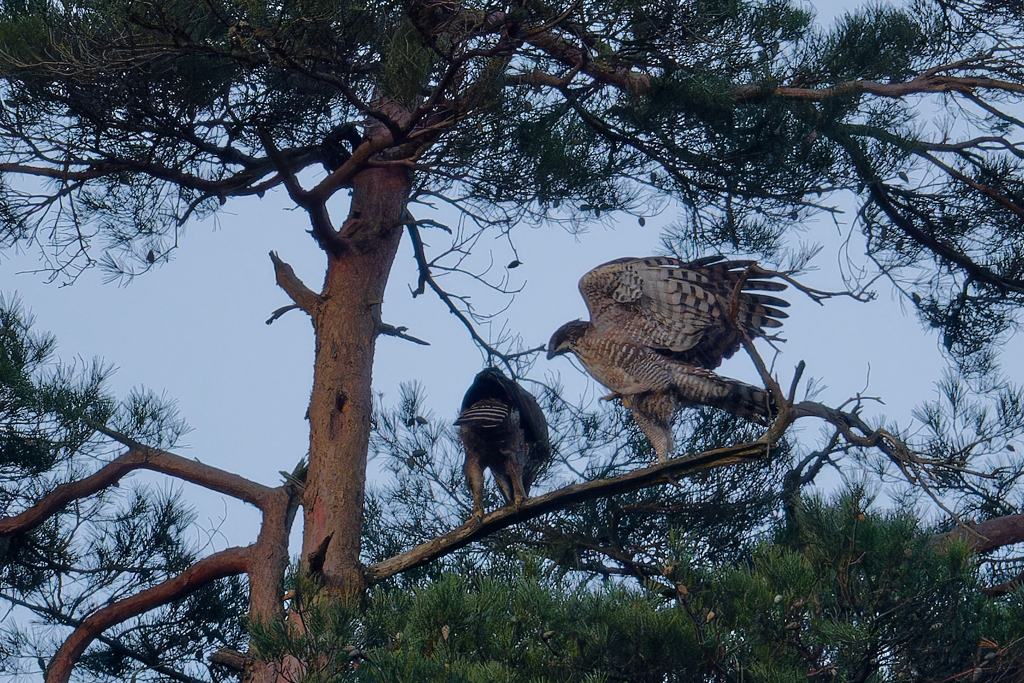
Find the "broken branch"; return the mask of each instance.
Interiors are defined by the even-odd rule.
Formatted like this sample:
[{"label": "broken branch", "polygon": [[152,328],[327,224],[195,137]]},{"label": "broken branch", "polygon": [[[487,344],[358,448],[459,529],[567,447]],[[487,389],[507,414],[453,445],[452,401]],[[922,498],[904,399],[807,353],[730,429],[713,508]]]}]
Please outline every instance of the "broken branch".
[{"label": "broken branch", "polygon": [[[277,256],[276,252],[272,251],[269,254],[274,266],[277,283],[295,303],[295,305],[303,310],[308,314],[313,315],[314,311],[323,300],[321,296],[310,289],[297,277],[292,267]],[[285,312],[288,307],[277,310],[268,322],[268,324]]]}]

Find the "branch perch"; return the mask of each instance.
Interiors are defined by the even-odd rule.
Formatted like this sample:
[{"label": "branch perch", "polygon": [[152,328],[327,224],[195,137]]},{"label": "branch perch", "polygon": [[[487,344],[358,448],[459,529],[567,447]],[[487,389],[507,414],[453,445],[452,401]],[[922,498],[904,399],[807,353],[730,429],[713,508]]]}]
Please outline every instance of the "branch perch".
[{"label": "branch perch", "polygon": [[504,528],[577,503],[661,484],[672,483],[674,478],[704,470],[760,460],[769,454],[766,444],[754,442],[705,452],[694,456],[673,459],[615,477],[567,486],[535,498],[529,498],[518,506],[509,505],[487,514],[479,521],[470,521],[446,534],[419,545],[406,552],[365,568],[364,574],[367,584],[371,585],[391,576],[420,566]]}]

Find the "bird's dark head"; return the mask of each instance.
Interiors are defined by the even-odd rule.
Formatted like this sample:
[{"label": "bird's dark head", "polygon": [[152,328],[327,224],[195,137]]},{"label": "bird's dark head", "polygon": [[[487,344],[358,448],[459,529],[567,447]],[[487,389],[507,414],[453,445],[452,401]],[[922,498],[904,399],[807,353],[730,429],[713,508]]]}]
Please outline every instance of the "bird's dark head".
[{"label": "bird's dark head", "polygon": [[572,346],[586,331],[589,326],[587,321],[579,320],[575,320],[565,324],[555,331],[550,340],[547,349],[547,357],[549,360],[556,356],[572,351]]}]

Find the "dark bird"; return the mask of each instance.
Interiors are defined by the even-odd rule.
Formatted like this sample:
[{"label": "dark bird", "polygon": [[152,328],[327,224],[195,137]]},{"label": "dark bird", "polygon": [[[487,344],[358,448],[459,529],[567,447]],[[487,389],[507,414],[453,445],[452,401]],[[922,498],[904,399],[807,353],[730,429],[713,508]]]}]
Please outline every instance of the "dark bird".
[{"label": "dark bird", "polygon": [[352,154],[365,140],[353,124],[345,123],[334,128],[328,133],[320,144],[321,162],[327,173],[331,173],[350,159]]},{"label": "dark bird", "polygon": [[688,263],[669,257],[621,258],[594,268],[582,277],[578,285],[590,313],[590,321],[574,320],[557,329],[548,344],[548,359],[572,351],[589,373],[613,392],[606,399],[621,398],[663,462],[673,450],[672,422],[680,407],[709,405],[756,422],[766,423],[774,411],[767,391],[711,372],[740,348],[745,334],[749,339],[765,335],[765,328],[777,328],[788,315],[780,309],[789,305],[786,301],[757,291],[782,291],[787,284],[769,279],[775,274],[759,269],[753,261],[739,260],[725,261],[720,257],[707,257]]},{"label": "dark bird", "polygon": [[463,470],[472,493],[474,505],[473,517],[481,517],[483,513],[483,497],[484,469],[489,468],[500,491],[507,504],[518,504],[528,496],[531,485],[549,464],[550,450],[547,422],[534,396],[493,367],[479,372],[463,399],[460,415],[454,424],[460,427],[460,435],[466,454]]}]

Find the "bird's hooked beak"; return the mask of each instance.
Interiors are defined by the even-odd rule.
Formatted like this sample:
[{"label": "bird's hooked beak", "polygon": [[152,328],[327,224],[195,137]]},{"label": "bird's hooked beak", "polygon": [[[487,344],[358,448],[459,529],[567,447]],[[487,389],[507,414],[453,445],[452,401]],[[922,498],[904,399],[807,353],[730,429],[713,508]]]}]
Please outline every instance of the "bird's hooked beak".
[{"label": "bird's hooked beak", "polygon": [[552,336],[547,347],[547,359],[551,359],[558,355],[572,351],[571,344],[581,337],[588,327],[589,323],[581,320],[575,320],[561,326]]},{"label": "bird's hooked beak", "polygon": [[549,361],[556,356],[561,355],[569,351],[568,343],[563,343],[559,348],[549,343],[547,350],[546,356]]}]

